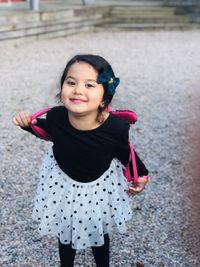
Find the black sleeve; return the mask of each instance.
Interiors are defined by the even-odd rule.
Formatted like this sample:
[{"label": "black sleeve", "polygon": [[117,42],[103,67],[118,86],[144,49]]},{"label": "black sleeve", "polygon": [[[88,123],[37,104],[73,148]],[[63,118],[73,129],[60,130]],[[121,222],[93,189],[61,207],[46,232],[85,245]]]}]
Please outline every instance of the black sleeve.
[{"label": "black sleeve", "polygon": [[[146,167],[139,157],[135,151],[134,149],[135,154],[137,169],[138,172],[138,176],[145,176],[149,174],[149,173]],[[131,173],[133,176],[133,171],[131,167]],[[132,164],[131,165],[132,167]]]},{"label": "black sleeve", "polygon": [[[130,126],[131,125],[127,124],[122,128],[124,128],[121,134],[119,142],[116,153],[117,158],[121,161],[124,166],[126,166],[127,165],[129,161],[130,149],[128,139],[129,141],[129,132]],[[135,151],[134,149],[135,154],[138,176],[145,176],[149,173],[146,167]],[[133,172],[132,163],[131,166],[130,170],[132,175],[133,175]]]},{"label": "black sleeve", "polygon": [[123,125],[123,130],[120,135],[120,138],[119,138],[116,150],[116,156],[121,162],[125,167],[128,163],[129,159],[129,142],[128,144],[129,136],[129,130],[130,126],[127,122],[127,124]]},{"label": "black sleeve", "polygon": [[[41,128],[48,133],[49,133],[48,124],[46,119],[43,119],[37,118],[37,123],[36,125]],[[21,127],[22,129],[36,136],[37,137],[38,137],[34,132],[30,126],[25,128],[23,127]]]}]

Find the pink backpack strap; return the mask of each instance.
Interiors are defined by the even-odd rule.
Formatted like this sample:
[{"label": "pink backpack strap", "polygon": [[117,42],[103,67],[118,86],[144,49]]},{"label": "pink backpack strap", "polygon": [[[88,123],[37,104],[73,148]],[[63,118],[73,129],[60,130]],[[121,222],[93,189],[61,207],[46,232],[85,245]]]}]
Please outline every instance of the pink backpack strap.
[{"label": "pink backpack strap", "polygon": [[137,114],[133,111],[127,110],[111,110],[111,108],[109,104],[108,107],[107,106],[106,111],[112,114],[113,115],[120,117],[125,120],[130,124],[134,124],[138,119],[138,118]]},{"label": "pink backpack strap", "polygon": [[130,154],[130,158],[131,162],[130,163],[132,162],[133,171],[133,175],[134,183],[137,183],[138,181],[138,174],[136,162],[135,152],[134,152],[132,144],[131,144],[129,140]]},{"label": "pink backpack strap", "polygon": [[[130,182],[137,183],[138,181],[138,177],[137,166],[136,162],[135,153],[133,149],[133,147],[130,141],[129,142],[129,146],[130,150],[129,157],[129,161],[127,165],[124,170],[124,175],[127,179]],[[127,110],[116,110],[112,111],[109,105],[106,110],[106,111],[111,113],[112,115],[117,116],[125,120],[130,124],[134,124],[138,119],[138,118],[137,114],[133,111]],[[132,177],[130,169],[131,163],[132,165],[133,173],[133,177]]]},{"label": "pink backpack strap", "polygon": [[[51,141],[51,138],[49,134],[41,128],[39,126],[32,124],[30,124],[30,126],[34,133],[40,138],[47,141]],[[34,121],[32,120],[39,118],[37,117],[41,116],[46,113],[51,109],[51,107],[48,107],[44,108],[31,115],[31,121]]]},{"label": "pink backpack strap", "polygon": [[133,124],[138,120],[138,116],[137,115],[134,111],[126,110],[113,110],[115,111],[110,111],[110,113],[114,115],[122,118],[128,122],[129,124]]},{"label": "pink backpack strap", "polygon": [[[130,182],[134,182],[132,183],[137,184],[138,182],[138,177],[139,179],[137,168],[135,153],[133,149],[133,147],[131,143],[130,142],[129,140],[129,144],[130,152],[129,161],[127,165],[124,170],[124,174],[127,179]],[[144,176],[141,177],[146,180],[148,182],[150,182],[150,176],[148,175]],[[133,173],[133,177],[132,177],[130,169],[131,165],[132,164]]]},{"label": "pink backpack strap", "polygon": [[41,116],[46,113],[52,108],[50,107],[46,107],[38,111],[31,115],[31,118],[32,120],[38,118],[40,116]]},{"label": "pink backpack strap", "polygon": [[[124,170],[124,174],[128,181],[130,182],[137,183],[138,181],[138,175],[136,162],[135,153],[133,149],[133,147],[130,141],[129,142],[130,153],[129,156],[129,161],[127,165]],[[132,164],[133,173],[133,177],[132,177],[130,169],[131,165],[129,164]]]}]

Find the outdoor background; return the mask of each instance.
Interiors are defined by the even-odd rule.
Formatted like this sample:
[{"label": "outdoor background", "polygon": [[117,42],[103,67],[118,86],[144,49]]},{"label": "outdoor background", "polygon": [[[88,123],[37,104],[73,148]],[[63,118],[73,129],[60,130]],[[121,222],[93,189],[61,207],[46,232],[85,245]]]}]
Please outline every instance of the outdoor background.
[{"label": "outdoor background", "polygon": [[[188,31],[137,31],[107,31],[95,33],[88,32],[62,38],[16,43],[0,43],[0,147],[0,196],[1,210],[0,219],[1,227],[0,238],[1,242],[0,267],[54,267],[59,265],[57,242],[56,238],[48,237],[41,238],[37,232],[37,225],[31,218],[34,197],[38,180],[37,176],[41,160],[50,143],[39,140],[11,124],[12,116],[22,109],[32,112],[49,105],[59,105],[55,97],[59,90],[59,79],[67,61],[76,54],[88,53],[101,55],[111,63],[116,74],[121,80],[112,105],[112,109],[130,109],[137,112],[139,119],[135,125],[131,126],[130,137],[137,152],[144,161],[150,172],[152,179],[144,192],[134,198],[132,203],[134,214],[132,221],[128,225],[128,230],[126,235],[114,234],[111,238],[111,267],[134,267],[137,260],[141,260],[145,263],[145,267],[200,267],[200,228],[199,224],[200,218],[200,176],[200,134],[200,33],[197,29]],[[95,267],[90,249],[77,253],[75,264],[78,267]]]}]

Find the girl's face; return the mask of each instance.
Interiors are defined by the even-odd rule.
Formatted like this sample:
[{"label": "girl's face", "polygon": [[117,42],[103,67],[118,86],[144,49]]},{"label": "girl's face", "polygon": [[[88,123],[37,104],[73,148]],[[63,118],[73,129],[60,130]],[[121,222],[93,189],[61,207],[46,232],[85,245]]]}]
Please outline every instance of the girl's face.
[{"label": "girl's face", "polygon": [[68,110],[70,112],[79,115],[93,114],[97,115],[99,106],[103,107],[103,100],[104,89],[102,85],[97,83],[97,78],[98,74],[96,70],[92,66],[87,63],[83,62],[79,62],[73,64],[69,69],[62,87],[61,94],[61,101]]}]

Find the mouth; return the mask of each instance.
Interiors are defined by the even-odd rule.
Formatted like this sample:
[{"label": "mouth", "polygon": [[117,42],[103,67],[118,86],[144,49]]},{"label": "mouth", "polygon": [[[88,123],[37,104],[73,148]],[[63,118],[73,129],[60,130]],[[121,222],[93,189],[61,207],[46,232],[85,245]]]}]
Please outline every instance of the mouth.
[{"label": "mouth", "polygon": [[76,98],[70,98],[70,101],[75,104],[79,104],[87,102],[87,100]]}]

